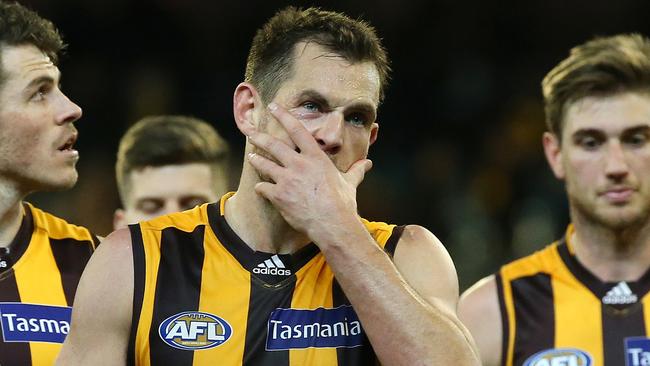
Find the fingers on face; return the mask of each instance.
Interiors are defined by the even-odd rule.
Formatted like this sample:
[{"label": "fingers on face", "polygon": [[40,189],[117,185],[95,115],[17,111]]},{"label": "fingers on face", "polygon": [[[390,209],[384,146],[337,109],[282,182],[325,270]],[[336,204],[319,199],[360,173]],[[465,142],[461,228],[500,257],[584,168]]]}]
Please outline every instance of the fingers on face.
[{"label": "fingers on face", "polygon": [[266,176],[277,182],[278,178],[282,176],[282,172],[283,168],[279,165],[271,160],[265,157],[258,154],[250,153],[248,155],[248,159],[251,165],[256,169],[259,174]]},{"label": "fingers on face", "polygon": [[285,129],[291,139],[302,152],[322,152],[311,133],[303,126],[303,124],[299,121],[284,108],[275,103],[272,103],[267,107],[272,114]]},{"label": "fingers on face", "polygon": [[348,182],[356,187],[362,182],[364,178],[366,173],[372,168],[372,161],[368,159],[363,159],[354,163],[348,170],[344,175]]}]

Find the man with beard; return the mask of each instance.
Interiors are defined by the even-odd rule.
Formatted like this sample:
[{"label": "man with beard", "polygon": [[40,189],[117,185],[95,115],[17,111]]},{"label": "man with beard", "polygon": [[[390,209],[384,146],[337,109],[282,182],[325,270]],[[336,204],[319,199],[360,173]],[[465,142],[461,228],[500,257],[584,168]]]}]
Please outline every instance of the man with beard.
[{"label": "man with beard", "polygon": [[462,296],[458,314],[474,335],[485,365],[641,365],[650,363],[650,303],[648,293],[650,284],[650,40],[637,34],[594,39],[573,49],[570,56],[549,72],[542,82],[548,129],[542,140],[546,157],[555,176],[564,181],[569,202],[571,222],[564,237],[538,252],[503,266],[499,272],[479,282]]},{"label": "man with beard", "polygon": [[59,89],[60,73],[56,64],[58,54],[64,47],[61,37],[51,22],[18,4],[0,1],[0,330],[0,364],[5,366],[18,365],[52,365],[69,329],[71,308],[76,289],[84,267],[98,240],[85,228],[69,224],[62,219],[40,210],[23,200],[31,193],[71,188],[77,181],[76,165],[80,154],[73,148],[78,135],[73,123],[80,118],[82,111]]},{"label": "man with beard", "polygon": [[389,71],[387,56],[372,27],[342,14],[313,8],[302,10],[288,7],[271,18],[256,34],[249,55],[245,80],[235,89],[233,106],[236,125],[247,138],[246,157],[238,190],[215,203],[134,225],[112,234],[94,256],[80,284],[71,333],[59,359],[61,365],[121,364],[154,365],[376,365],[478,365],[468,334],[456,316],[458,287],[455,269],[444,247],[428,230],[416,225],[398,226],[364,220],[357,215],[356,188],[372,165],[367,158],[368,149],[378,136],[377,112]]}]

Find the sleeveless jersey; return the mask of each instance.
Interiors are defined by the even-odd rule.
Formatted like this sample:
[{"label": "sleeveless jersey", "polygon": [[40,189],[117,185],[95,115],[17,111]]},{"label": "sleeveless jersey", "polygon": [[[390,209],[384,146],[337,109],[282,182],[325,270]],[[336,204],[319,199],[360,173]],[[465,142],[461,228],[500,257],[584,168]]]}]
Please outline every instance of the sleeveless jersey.
[{"label": "sleeveless jersey", "polygon": [[[220,203],[205,204],[189,211],[169,215],[131,226],[134,261],[134,308],[127,360],[130,365],[245,365],[300,366],[309,365],[374,365],[376,358],[358,318],[317,246],[312,243],[291,255],[255,252],[235,234],[223,217],[226,194]],[[390,255],[394,253],[402,228],[382,223],[363,221],[366,227],[378,244]]]},{"label": "sleeveless jersey", "polygon": [[69,330],[71,308],[78,283],[83,270],[98,242],[97,238],[85,228],[69,224],[63,220],[36,208],[30,204],[24,204],[25,215],[18,233],[7,249],[0,247],[0,327],[3,335],[0,341],[0,366],[52,365]]},{"label": "sleeveless jersey", "polygon": [[564,238],[531,255],[503,266],[496,276],[503,328],[502,364],[506,366],[550,366],[554,365],[581,366],[633,366],[650,365],[650,340],[647,327],[650,322],[650,271],[646,272],[637,282],[618,282],[606,283],[599,280],[575,258],[570,238],[574,228],[570,225]]}]

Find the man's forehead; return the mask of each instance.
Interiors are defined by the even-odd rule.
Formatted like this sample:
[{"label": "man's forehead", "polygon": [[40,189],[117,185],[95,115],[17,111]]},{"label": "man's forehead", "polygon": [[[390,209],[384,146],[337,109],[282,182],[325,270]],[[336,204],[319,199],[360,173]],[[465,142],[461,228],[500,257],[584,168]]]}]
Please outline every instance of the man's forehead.
[{"label": "man's forehead", "polygon": [[16,77],[28,79],[34,74],[44,72],[51,73],[53,78],[58,78],[60,75],[58,68],[52,61],[49,56],[35,46],[30,44],[16,45],[7,45],[5,44],[0,47],[2,54],[2,70],[6,74],[7,78]]},{"label": "man's forehead", "polygon": [[361,97],[365,97],[371,100],[375,105],[379,101],[380,79],[378,71],[375,65],[369,61],[358,62],[352,63],[342,56],[314,42],[298,42],[294,48],[293,71],[291,77],[282,84],[281,88],[288,88],[287,92],[294,95],[300,94],[302,89],[320,90],[332,87],[339,91],[346,91]]},{"label": "man's forehead", "polygon": [[623,92],[607,95],[588,96],[574,102],[567,106],[565,114],[565,126],[572,130],[584,128],[594,128],[625,129],[632,126],[650,123],[650,94],[643,92]]}]

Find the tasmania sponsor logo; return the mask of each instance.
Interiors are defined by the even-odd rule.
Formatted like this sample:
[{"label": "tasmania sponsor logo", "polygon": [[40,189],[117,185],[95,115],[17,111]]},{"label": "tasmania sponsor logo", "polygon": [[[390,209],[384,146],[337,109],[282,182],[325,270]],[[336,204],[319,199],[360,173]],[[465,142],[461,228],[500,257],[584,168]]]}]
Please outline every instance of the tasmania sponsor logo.
[{"label": "tasmania sponsor logo", "polygon": [[184,350],[201,350],[216,347],[226,342],[232,336],[232,329],[228,322],[221,318],[209,313],[194,311],[188,311],[173,315],[162,322],[159,327],[159,335],[164,342],[172,347]]},{"label": "tasmania sponsor logo", "polygon": [[267,274],[279,276],[291,276],[291,270],[287,269],[283,262],[282,262],[277,254],[259,264],[253,269],[253,273],[258,274]]},{"label": "tasmania sponsor logo", "polygon": [[8,302],[0,302],[0,323],[4,342],[38,342],[63,343],[64,340],[70,329],[71,307],[66,307]]},{"label": "tasmania sponsor logo", "polygon": [[320,348],[357,347],[363,345],[363,330],[357,315],[351,306],[347,305],[335,308],[319,308],[314,310],[282,309],[278,308],[271,313],[268,323],[266,350],[277,350],[313,348]]},{"label": "tasmania sponsor logo", "polygon": [[624,342],[625,346],[626,362],[626,366],[641,366],[650,365],[650,338],[642,337],[629,337],[631,338],[626,338]]},{"label": "tasmania sponsor logo", "polygon": [[534,354],[525,361],[524,366],[590,366],[592,363],[592,358],[588,353],[578,349],[568,348],[556,348],[554,349],[548,349]]}]

